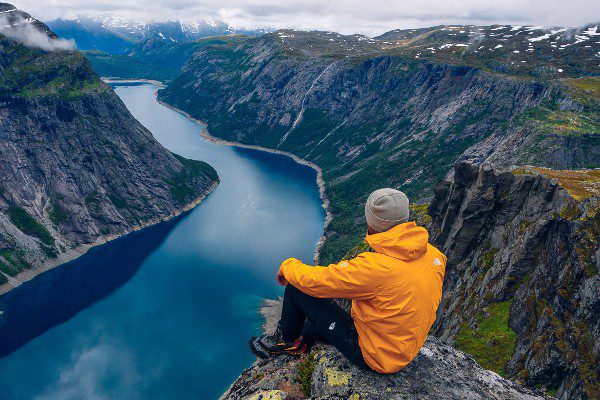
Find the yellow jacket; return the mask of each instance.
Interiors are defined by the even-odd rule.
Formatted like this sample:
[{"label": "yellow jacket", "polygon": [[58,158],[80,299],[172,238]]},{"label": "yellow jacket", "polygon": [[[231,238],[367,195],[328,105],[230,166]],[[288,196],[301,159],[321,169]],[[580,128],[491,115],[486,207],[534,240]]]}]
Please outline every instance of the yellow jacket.
[{"label": "yellow jacket", "polygon": [[283,262],[281,268],[287,281],[306,294],[321,298],[352,298],[351,314],[359,337],[359,343],[364,359],[371,368],[381,373],[394,373],[406,366],[417,354],[424,342],[436,316],[436,311],[441,298],[446,258],[438,249],[428,243],[428,231],[412,222],[408,222],[397,226],[385,232],[365,236],[373,252],[360,253],[356,258],[325,267],[307,265],[293,258]]}]

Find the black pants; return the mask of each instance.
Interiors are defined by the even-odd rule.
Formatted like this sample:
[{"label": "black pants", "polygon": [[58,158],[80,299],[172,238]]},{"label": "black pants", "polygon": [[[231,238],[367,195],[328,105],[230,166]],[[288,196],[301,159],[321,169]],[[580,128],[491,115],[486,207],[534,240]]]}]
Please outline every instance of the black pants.
[{"label": "black pants", "polygon": [[312,297],[302,292],[290,284],[285,288],[282,313],[279,325],[284,341],[295,341],[301,334],[307,341],[316,340],[324,341],[334,346],[353,364],[364,369],[371,370],[364,360],[358,341],[358,335],[352,318],[349,313],[339,306],[334,299],[325,299]]}]

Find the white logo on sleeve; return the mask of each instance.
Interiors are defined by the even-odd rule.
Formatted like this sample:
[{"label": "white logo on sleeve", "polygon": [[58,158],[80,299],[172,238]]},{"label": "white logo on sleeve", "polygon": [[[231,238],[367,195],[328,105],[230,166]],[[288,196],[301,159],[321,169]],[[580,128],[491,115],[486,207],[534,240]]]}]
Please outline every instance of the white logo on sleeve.
[{"label": "white logo on sleeve", "polygon": [[329,330],[334,330],[336,323],[334,322],[332,322],[329,327]]},{"label": "white logo on sleeve", "polygon": [[340,267],[346,267],[350,264],[349,263],[345,261],[346,262],[342,262],[340,265]]},{"label": "white logo on sleeve", "polygon": [[433,265],[437,266],[441,266],[442,264],[439,258],[435,258],[433,261]]}]

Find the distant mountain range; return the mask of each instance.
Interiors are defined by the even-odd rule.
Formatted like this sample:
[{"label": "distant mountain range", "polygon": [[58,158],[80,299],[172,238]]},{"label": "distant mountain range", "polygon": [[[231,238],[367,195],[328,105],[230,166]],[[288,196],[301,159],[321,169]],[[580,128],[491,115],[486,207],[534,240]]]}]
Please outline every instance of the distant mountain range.
[{"label": "distant mountain range", "polygon": [[96,72],[103,76],[126,78],[141,78],[165,81],[174,77],[179,71],[184,62],[190,57],[197,47],[195,41],[201,38],[237,34],[248,36],[258,36],[268,31],[261,29],[239,30],[235,29],[225,22],[212,19],[205,19],[190,21],[172,21],[145,23],[107,14],[102,16],[81,16],[76,19],[55,19],[47,23],[50,29],[60,37],[74,40],[90,61]]},{"label": "distant mountain range", "polygon": [[75,40],[80,50],[99,50],[111,54],[124,54],[136,44],[151,39],[158,39],[174,43],[191,41],[204,37],[234,34],[242,34],[252,36],[257,36],[268,31],[263,29],[237,30],[224,21],[209,19],[210,18],[190,21],[171,21],[146,23],[122,18],[109,14],[101,16],[81,16],[75,19],[57,19],[47,22],[48,27],[59,36]]}]

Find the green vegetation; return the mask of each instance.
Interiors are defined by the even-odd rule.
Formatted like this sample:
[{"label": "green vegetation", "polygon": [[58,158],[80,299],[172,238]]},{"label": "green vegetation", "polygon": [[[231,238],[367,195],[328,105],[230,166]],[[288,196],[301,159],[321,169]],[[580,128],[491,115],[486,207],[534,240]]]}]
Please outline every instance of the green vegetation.
[{"label": "green vegetation", "polygon": [[88,50],[83,52],[92,65],[97,74],[101,76],[136,79],[146,79],[162,81],[169,81],[177,75],[183,65],[198,48],[215,45],[222,45],[237,39],[235,37],[213,37],[190,42],[174,42],[159,40],[150,40],[139,43],[127,54],[110,54],[97,50]]},{"label": "green vegetation", "polygon": [[113,194],[108,194],[107,196],[112,203],[119,209],[123,209],[128,207],[128,205],[127,201],[123,198],[117,195]]},{"label": "green vegetation", "polygon": [[421,204],[410,204],[410,209],[412,213],[412,217],[419,226],[428,227],[432,220],[432,219],[428,212],[429,203],[425,203]]},{"label": "green vegetation", "polygon": [[29,264],[27,262],[25,258],[25,254],[23,250],[18,248],[13,249],[4,249],[0,251],[0,271],[7,275],[12,276],[16,276],[20,272],[24,270],[29,268]]},{"label": "green vegetation", "polygon": [[580,240],[575,247],[579,261],[587,277],[591,277],[597,275],[599,271],[598,270],[597,265],[594,259],[594,254],[597,250],[598,244],[598,238],[600,238],[600,206],[596,206],[594,209],[590,210],[586,216],[582,218],[582,222],[578,230],[581,239]]},{"label": "green vegetation", "polygon": [[547,168],[535,167],[522,167],[511,171],[516,175],[538,173],[550,178],[555,179],[561,187],[565,188],[574,199],[578,200],[582,200],[589,197],[600,196],[600,170],[556,170]]},{"label": "green vegetation", "polygon": [[463,323],[456,338],[456,347],[472,355],[477,362],[481,364],[484,368],[489,369],[498,373],[502,376],[506,376],[505,366],[512,356],[514,352],[516,340],[516,334],[508,325],[510,308],[512,304],[512,300],[492,304],[487,307],[488,315],[478,315],[476,319],[476,323],[475,327],[470,327],[467,323]]},{"label": "green vegetation", "polygon": [[495,256],[498,253],[499,249],[493,248],[484,253],[482,257],[482,267],[484,272],[488,271],[493,265]]},{"label": "green vegetation", "polygon": [[109,89],[107,85],[103,84],[93,72],[87,60],[78,52],[59,51],[47,52],[26,47],[15,43],[8,44],[3,53],[3,72],[0,76],[0,93],[16,97],[29,98],[53,97],[69,101],[92,95],[107,92]]},{"label": "green vegetation", "polygon": [[576,204],[570,203],[566,205],[565,205],[558,213],[561,218],[566,219],[570,221],[573,221],[578,218],[581,214],[581,213]]},{"label": "green vegetation", "polygon": [[54,239],[46,227],[38,222],[22,208],[17,206],[11,205],[8,210],[8,215],[10,220],[19,230],[28,235],[36,237],[43,243],[49,246],[54,246]]},{"label": "green vegetation", "polygon": [[312,375],[314,371],[315,367],[315,357],[313,353],[311,353],[306,356],[305,360],[298,364],[298,371],[301,388],[307,397],[311,395],[311,387]]},{"label": "green vegetation", "polygon": [[369,250],[369,245],[364,240],[363,242],[357,245],[348,252],[342,259],[346,260],[351,259],[356,257],[361,253],[365,252]]},{"label": "green vegetation", "polygon": [[172,79],[176,75],[177,70],[159,65],[155,65],[138,58],[126,55],[115,55],[96,50],[90,50],[84,52],[97,74],[101,76],[136,79],[145,79],[163,81]]},{"label": "green vegetation", "polygon": [[197,196],[196,182],[203,175],[214,181],[219,179],[216,171],[208,164],[202,161],[187,159],[181,156],[174,154],[174,155],[183,165],[183,166],[179,173],[166,181],[169,186],[174,199],[180,204],[184,204]]},{"label": "green vegetation", "polygon": [[585,77],[574,79],[565,79],[564,82],[566,85],[571,96],[580,103],[591,108],[596,108],[600,106],[600,77],[597,76],[593,77]]},{"label": "green vegetation", "polygon": [[60,223],[64,221],[68,218],[69,214],[58,205],[58,203],[53,201],[50,204],[48,215],[49,218],[53,223],[56,226],[60,225]]}]

